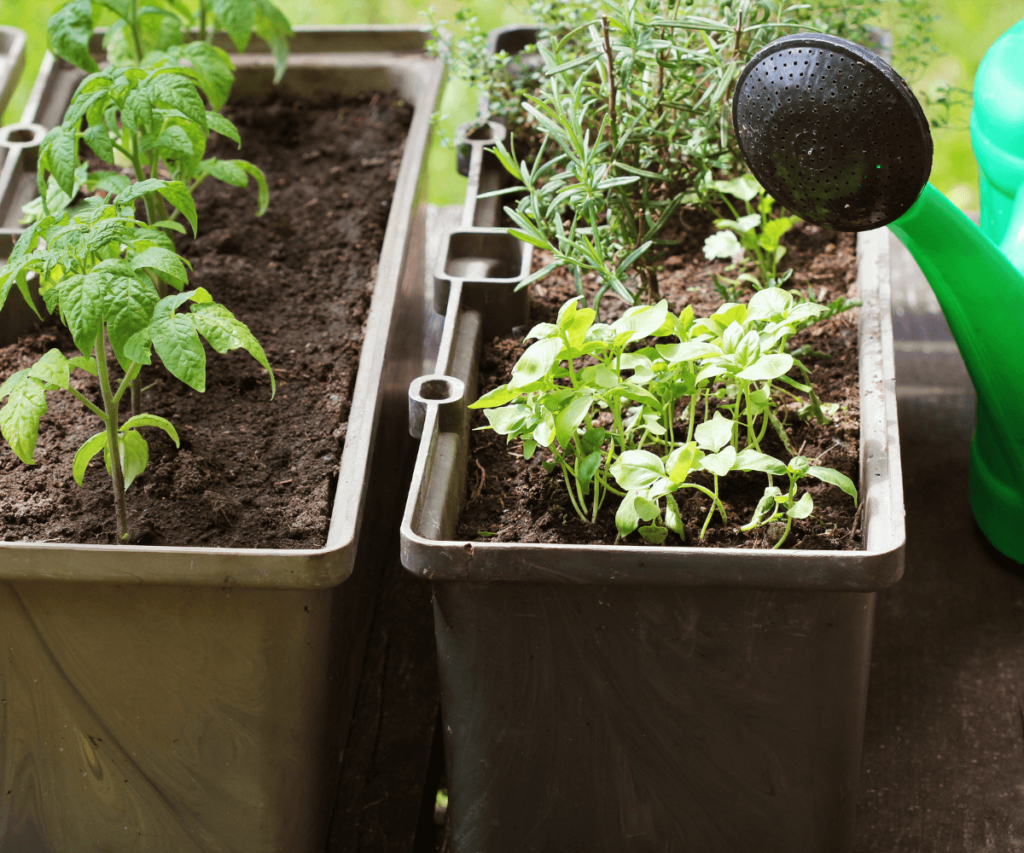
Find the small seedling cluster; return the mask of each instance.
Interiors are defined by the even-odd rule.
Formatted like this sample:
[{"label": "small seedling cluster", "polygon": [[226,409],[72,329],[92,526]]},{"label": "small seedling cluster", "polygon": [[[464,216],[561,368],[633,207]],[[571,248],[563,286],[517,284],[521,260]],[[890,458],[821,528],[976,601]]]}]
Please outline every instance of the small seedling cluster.
[{"label": "small seedling cluster", "polygon": [[[490,428],[509,439],[522,439],[524,457],[531,458],[539,446],[547,449],[553,459],[545,467],[561,470],[574,509],[585,522],[594,522],[608,494],[621,498],[615,521],[622,538],[638,531],[647,542],[662,544],[671,530],[684,539],[684,526],[676,496],[682,489],[697,489],[712,500],[700,534],[703,539],[716,509],[726,525],[730,521],[719,497],[720,480],[734,472],[760,471],[768,476],[768,487],[746,530],[785,518],[787,525],[774,547],[783,545],[794,519],[807,517],[814,507],[810,494],[797,495],[797,480],[809,476],[837,486],[857,500],[856,488],[849,478],[834,469],[816,466],[795,454],[787,464],[763,452],[761,445],[770,427],[792,453],[779,409],[793,399],[805,400],[810,411],[826,421],[804,365],[787,348],[792,337],[827,313],[825,306],[794,299],[792,292],[768,286],[754,294],[748,303],[726,303],[709,317],[696,319],[690,306],[673,315],[664,299],[655,305],[632,307],[612,324],[596,323],[597,313],[576,298],[563,305],[556,322],[536,325],[525,338],[533,341],[513,368],[510,381],[484,395],[470,407],[484,409]],[[690,480],[700,470],[711,475],[711,487]],[[667,342],[635,348],[650,338]],[[773,480],[789,477],[784,492]],[[795,368],[804,381],[790,377]]]}]

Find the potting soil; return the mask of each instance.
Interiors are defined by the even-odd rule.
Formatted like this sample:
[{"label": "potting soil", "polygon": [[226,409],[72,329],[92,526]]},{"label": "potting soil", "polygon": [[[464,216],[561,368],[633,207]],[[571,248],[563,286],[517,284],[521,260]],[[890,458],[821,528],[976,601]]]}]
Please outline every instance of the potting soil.
[{"label": "potting soil", "polygon": [[[128,490],[129,523],[134,544],[317,549],[325,543],[367,312],[412,107],[398,98],[374,94],[313,104],[276,95],[262,101],[231,103],[224,112],[241,131],[242,149],[222,137],[214,141],[207,156],[249,159],[265,171],[270,187],[270,208],[256,219],[256,186],[242,189],[208,179],[196,192],[200,236],[178,238],[178,249],[194,266],[188,287],[203,287],[247,324],[263,346],[277,379],[277,397],[271,401],[269,376],[241,349],[221,356],[207,347],[207,389],[198,394],[168,374],[159,364],[143,369],[144,411],[170,419],[180,433],[180,451],[160,429],[142,428],[150,450],[149,468]],[[5,443],[0,448],[0,537],[6,540],[112,543],[116,537],[112,489],[100,455],[91,462],[82,489],[72,479],[72,463],[78,447],[102,425],[66,392],[48,393],[49,412],[42,421],[35,467],[24,466]],[[28,366],[54,346],[69,356],[78,354],[65,329],[48,320],[39,333],[0,350],[0,378]],[[98,380],[75,370],[72,384],[90,399],[99,400]],[[128,418],[128,405],[122,402],[122,420]]]},{"label": "potting soil", "polygon": [[[466,501],[457,530],[459,540],[581,544],[614,544],[618,535],[614,520],[619,499],[609,494],[594,525],[583,523],[571,505],[560,471],[549,474],[541,465],[552,457],[541,447],[530,461],[523,459],[521,441],[511,442],[490,430],[474,431],[487,423],[482,411],[473,411]],[[784,411],[793,450],[820,465],[837,469],[859,483],[859,405],[857,308],[853,308],[794,336],[792,346],[810,345],[816,354],[802,356],[819,397],[832,415],[828,426],[797,415],[800,404],[795,401]],[[703,542],[699,537],[711,500],[693,488],[675,492],[685,527],[685,542],[670,532],[665,544],[714,547],[769,548],[777,541],[785,525],[778,523],[747,532],[738,529],[749,522],[768,482],[765,474],[733,472],[720,480],[720,496],[729,518],[726,526],[716,511]],[[840,296],[856,299],[856,262],[854,236],[801,224],[782,239],[788,251],[779,269],[795,269],[788,286],[806,296],[809,287],[818,301],[825,303]],[[697,317],[711,315],[724,301],[714,286],[714,274],[735,278],[726,261],[707,262],[702,253],[703,239],[711,228],[696,221],[690,233],[681,235],[677,253],[667,258],[658,284],[675,312],[691,304]],[[811,478],[801,479],[798,494],[809,490],[815,503],[812,516],[795,522],[783,547],[797,549],[856,550],[861,547],[857,509],[852,499],[839,489]],[[485,342],[478,385],[481,395],[508,380],[511,369],[525,349],[521,333]],[[531,323],[554,322],[561,304],[576,294],[571,274],[561,269],[531,288]],[[792,455],[769,427],[761,450],[787,463]],[[627,307],[614,297],[606,297],[601,304],[601,321],[610,322]],[[712,476],[702,471],[689,479],[713,490]],[[622,544],[646,544],[638,533],[632,533]],[[740,284],[740,301],[748,300],[753,291]],[[535,256],[537,269],[551,259]],[[777,477],[774,484],[785,490],[788,483]],[[583,279],[592,294],[596,282]],[[790,375],[801,381],[796,369]]]}]

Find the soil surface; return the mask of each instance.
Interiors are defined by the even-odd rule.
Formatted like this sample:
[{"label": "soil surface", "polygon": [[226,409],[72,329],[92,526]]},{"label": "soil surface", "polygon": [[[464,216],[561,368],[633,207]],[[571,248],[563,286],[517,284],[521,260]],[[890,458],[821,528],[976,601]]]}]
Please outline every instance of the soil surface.
[{"label": "soil surface", "polygon": [[[472,432],[466,499],[457,534],[460,540],[587,544],[615,544],[617,535],[614,519],[619,500],[609,494],[594,525],[585,524],[572,508],[560,473],[548,474],[540,464],[552,458],[541,447],[530,461],[522,459],[522,444],[485,430]],[[793,339],[793,346],[810,345],[817,355],[803,357],[818,395],[832,413],[832,423],[824,426],[796,416],[797,403],[786,413],[793,450],[818,464],[837,469],[859,483],[859,400],[857,332],[858,312],[856,307],[804,331]],[[730,522],[725,526],[716,512],[703,541],[698,538],[711,501],[693,488],[676,492],[685,526],[686,542],[670,532],[665,545],[754,548],[772,547],[785,526],[777,523],[745,533],[737,529],[750,520],[768,482],[763,474],[734,472],[721,479],[721,497]],[[789,286],[805,294],[811,287],[816,298],[825,303],[842,295],[856,299],[855,237],[803,224],[783,239],[789,253],[779,267],[795,269]],[[678,253],[666,258],[659,288],[676,314],[689,303],[698,317],[711,315],[723,301],[714,286],[714,274],[736,275],[724,269],[728,261],[707,262],[702,253],[703,240],[712,228],[698,221],[679,245]],[[851,498],[835,487],[805,477],[799,491],[809,490],[815,503],[813,516],[795,523],[783,547],[797,549],[854,550],[860,548],[858,512]],[[482,394],[507,381],[512,367],[525,349],[522,330],[513,335],[485,343],[478,384]],[[571,275],[560,269],[532,289],[531,322],[553,322],[563,302],[576,295]],[[791,456],[770,428],[761,449],[786,462]],[[613,297],[604,299],[600,319],[608,323],[626,307]],[[690,480],[713,489],[711,475],[701,472]],[[472,427],[487,426],[482,411],[473,411]],[[619,544],[646,544],[636,532]],[[536,269],[551,258],[535,257]],[[745,292],[738,301],[746,301],[753,292]]]},{"label": "soil surface", "polygon": [[[256,219],[256,192],[209,180],[196,190],[199,239],[180,238],[179,250],[194,266],[189,287],[204,287],[251,329],[264,348],[277,380],[277,397],[271,401],[269,376],[242,350],[220,356],[207,346],[207,391],[196,393],[157,366],[144,369],[144,410],[170,419],[182,437],[180,450],[158,429],[142,428],[150,451],[149,467],[128,490],[131,541],[139,544],[240,547],[315,548],[325,544],[333,489],[344,445],[349,408],[378,259],[412,108],[398,98],[372,94],[314,104],[275,95],[260,102],[234,102],[224,111],[240,129],[243,147],[239,153],[231,141],[216,138],[209,153],[222,158],[244,157],[264,169],[271,188],[270,209]],[[0,537],[7,541],[115,542],[112,487],[99,455],[91,462],[82,489],[72,479],[72,461],[79,446],[99,429],[99,422],[66,393],[52,392],[41,427],[35,467],[24,466],[4,442],[0,448]],[[49,322],[37,334],[0,350],[0,378],[29,365],[53,346],[70,356],[78,354],[64,328]],[[74,387],[98,403],[97,379],[75,370]]]}]

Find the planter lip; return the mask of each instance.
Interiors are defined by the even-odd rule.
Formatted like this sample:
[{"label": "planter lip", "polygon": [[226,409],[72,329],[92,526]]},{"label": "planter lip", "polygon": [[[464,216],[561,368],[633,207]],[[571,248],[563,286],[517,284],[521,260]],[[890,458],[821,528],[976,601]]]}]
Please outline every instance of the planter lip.
[{"label": "planter lip", "polygon": [[24,53],[27,42],[27,36],[23,31],[17,28],[5,25],[0,25],[0,115],[1,117],[16,87],[24,67],[25,59]]},{"label": "planter lip", "polygon": [[[306,37],[298,48],[312,55],[339,34],[358,42],[362,32],[375,37],[367,42],[379,46],[395,35],[399,49],[367,61],[379,49],[356,58],[354,66],[409,68],[411,62],[420,85],[406,139],[375,278],[374,294],[365,326],[364,346],[356,376],[345,449],[341,459],[326,544],[320,549],[291,549],[79,544],[38,542],[0,542],[0,581],[60,581],[302,590],[331,588],[347,579],[352,570],[366,500],[367,472],[374,447],[386,381],[381,381],[385,357],[392,335],[391,318],[406,265],[406,246],[411,238],[420,174],[431,131],[431,115],[443,83],[443,62],[420,53],[411,58],[404,39],[413,35],[425,44],[426,28],[341,26],[300,28]],[[32,120],[31,109],[38,109],[46,91],[42,76],[62,63],[47,52],[22,122]],[[246,58],[246,65],[272,63],[269,52]],[[115,553],[129,560],[110,560]]]},{"label": "planter lip", "polygon": [[[442,418],[439,404],[427,401],[418,453],[400,531],[402,563],[412,574],[433,581],[558,583],[596,585],[645,585],[723,587],[864,592],[889,587],[902,577],[906,536],[896,408],[894,350],[890,304],[888,230],[878,229],[858,234],[858,295],[863,302],[860,313],[861,492],[865,548],[857,551],[717,549],[686,546],[621,545],[610,546],[501,542],[465,542],[448,539],[463,501],[459,469],[467,456],[465,419]],[[433,376],[448,376],[464,384],[469,394],[475,387],[475,365],[464,354],[473,352],[479,341],[480,314],[463,306],[464,280],[441,275],[449,237],[445,237],[438,255],[436,279],[450,278],[447,313]],[[464,221],[472,221],[477,199],[468,191]],[[483,155],[482,145],[473,147],[476,170]],[[500,286],[502,279],[486,279],[486,286]]]}]

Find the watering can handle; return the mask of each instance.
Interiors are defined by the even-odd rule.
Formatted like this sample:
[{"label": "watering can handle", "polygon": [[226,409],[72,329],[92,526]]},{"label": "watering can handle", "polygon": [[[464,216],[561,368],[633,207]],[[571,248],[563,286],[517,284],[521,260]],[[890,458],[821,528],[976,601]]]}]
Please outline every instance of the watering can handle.
[{"label": "watering can handle", "polygon": [[1017,270],[1024,274],[1024,182],[1017,190],[1009,220],[1009,224],[1006,233],[1001,242],[1000,249]]}]

